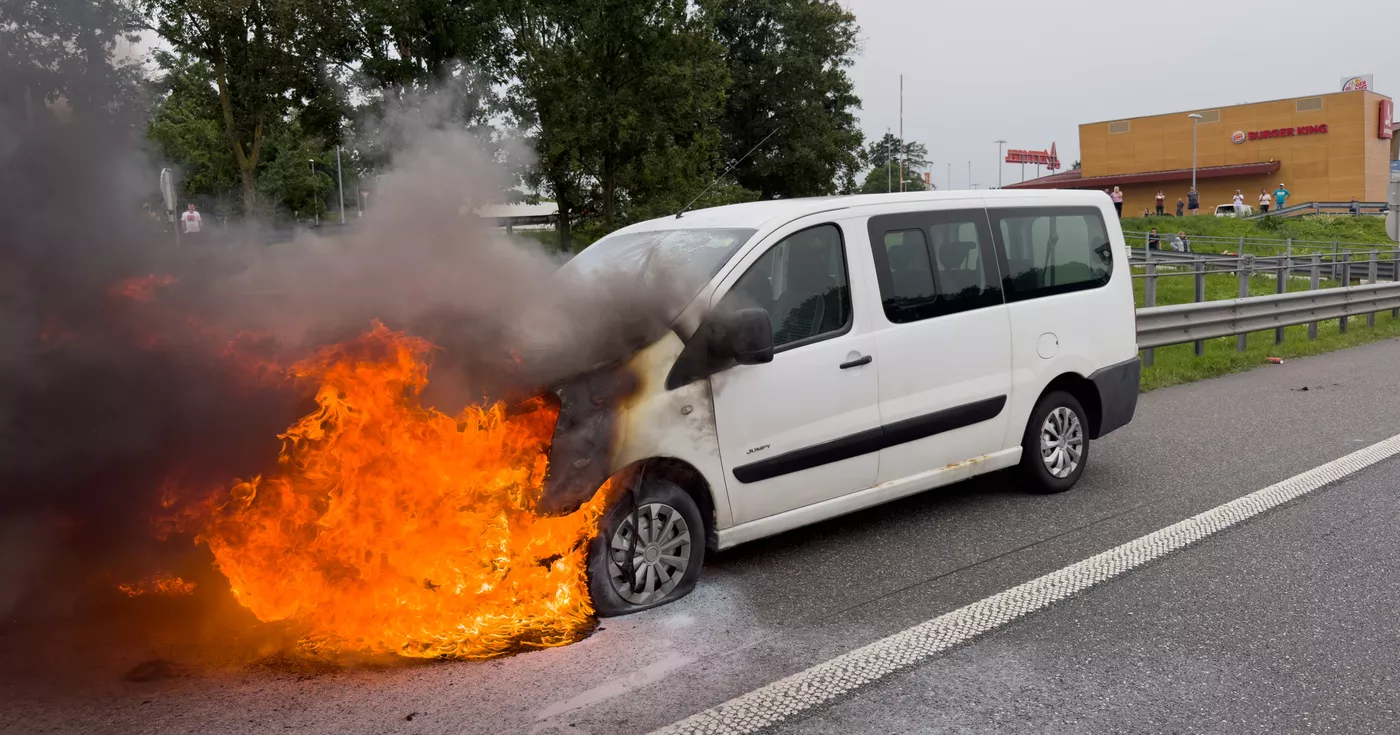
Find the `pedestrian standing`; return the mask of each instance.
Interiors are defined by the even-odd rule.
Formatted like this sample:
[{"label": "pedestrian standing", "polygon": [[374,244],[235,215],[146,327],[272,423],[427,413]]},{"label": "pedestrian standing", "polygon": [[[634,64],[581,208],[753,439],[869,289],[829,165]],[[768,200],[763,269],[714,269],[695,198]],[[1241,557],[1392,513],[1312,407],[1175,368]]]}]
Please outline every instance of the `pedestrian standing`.
[{"label": "pedestrian standing", "polygon": [[1121,220],[1123,209],[1123,194],[1118,186],[1114,186],[1111,194],[1111,198],[1114,204],[1118,216]]},{"label": "pedestrian standing", "polygon": [[1186,253],[1190,253],[1190,242],[1188,237],[1184,231],[1179,231],[1171,243],[1173,250]]},{"label": "pedestrian standing", "polygon": [[1175,216],[1179,218],[1183,216],[1185,205],[1184,199],[1179,198],[1176,207]]},{"label": "pedestrian standing", "polygon": [[1236,217],[1243,217],[1245,208],[1244,199],[1241,190],[1237,189],[1233,198],[1233,204]]},{"label": "pedestrian standing", "polygon": [[197,236],[202,230],[202,215],[197,211],[195,203],[189,203],[186,212],[182,214],[183,233],[187,236]]},{"label": "pedestrian standing", "polygon": [[1165,208],[1165,195],[1163,190],[1159,190],[1156,195],[1155,199],[1156,215],[1159,216],[1163,216]]},{"label": "pedestrian standing", "polygon": [[1353,197],[1349,206],[1349,210],[1352,215],[1359,216],[1361,213],[1361,208],[1359,202],[1356,197]]},{"label": "pedestrian standing", "polygon": [[1285,207],[1287,199],[1292,193],[1288,190],[1287,190],[1284,184],[1280,183],[1274,193],[1274,198],[1276,207],[1276,211],[1281,210]]},{"label": "pedestrian standing", "polygon": [[1161,238],[1156,227],[1150,229],[1146,241],[1146,246],[1148,250],[1160,250]]},{"label": "pedestrian standing", "polygon": [[1270,196],[1268,190],[1265,188],[1261,188],[1259,199],[1260,212],[1267,214],[1270,210]]},{"label": "pedestrian standing", "polygon": [[1192,216],[1197,216],[1199,209],[1199,194],[1196,188],[1193,186],[1189,188],[1187,196],[1187,208],[1189,209]]}]

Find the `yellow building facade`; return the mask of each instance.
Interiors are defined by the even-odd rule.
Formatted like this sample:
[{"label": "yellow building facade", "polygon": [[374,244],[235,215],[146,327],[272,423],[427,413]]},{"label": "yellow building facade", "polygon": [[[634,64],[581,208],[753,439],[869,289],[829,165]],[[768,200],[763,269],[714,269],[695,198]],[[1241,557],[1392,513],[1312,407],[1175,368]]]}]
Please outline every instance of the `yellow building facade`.
[{"label": "yellow building facade", "polygon": [[1310,202],[1384,201],[1390,174],[1393,138],[1389,137],[1391,99],[1369,91],[1355,91],[1084,124],[1079,127],[1081,169],[1010,185],[1005,188],[1121,188],[1124,194],[1124,216],[1140,216],[1144,210],[1154,210],[1157,191],[1165,193],[1167,213],[1173,213],[1178,199],[1186,200],[1193,169],[1193,131],[1195,135],[1195,169],[1201,214],[1212,214],[1218,204],[1230,204],[1237,189],[1243,193],[1246,204],[1258,210],[1261,191],[1273,192],[1281,182],[1290,192],[1289,205]]}]

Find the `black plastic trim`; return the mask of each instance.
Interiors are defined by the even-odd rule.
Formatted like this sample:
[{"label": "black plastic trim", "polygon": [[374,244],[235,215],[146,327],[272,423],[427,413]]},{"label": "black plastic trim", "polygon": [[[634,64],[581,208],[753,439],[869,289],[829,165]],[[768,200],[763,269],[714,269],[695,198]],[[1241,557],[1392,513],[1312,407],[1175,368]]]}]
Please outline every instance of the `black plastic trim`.
[{"label": "black plastic trim", "polygon": [[993,419],[1002,412],[1007,401],[1007,396],[999,396],[879,427],[735,468],[732,473],[739,482],[748,484],[841,461],[972,425]]},{"label": "black plastic trim", "polygon": [[1134,416],[1140,390],[1141,360],[1138,356],[1126,361],[1097,371],[1088,377],[1098,389],[1101,405],[1101,417],[1097,433],[1090,438],[1097,439],[1129,423]]}]

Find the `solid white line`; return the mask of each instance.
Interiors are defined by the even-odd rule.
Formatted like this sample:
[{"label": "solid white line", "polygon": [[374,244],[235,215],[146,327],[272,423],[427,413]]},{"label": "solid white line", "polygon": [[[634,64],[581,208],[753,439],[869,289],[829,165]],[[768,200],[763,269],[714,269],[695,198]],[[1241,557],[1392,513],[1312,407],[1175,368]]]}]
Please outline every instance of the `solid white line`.
[{"label": "solid white line", "polygon": [[656,731],[652,735],[753,733],[838,697],[1068,597],[1346,477],[1400,453],[1400,434],[1089,558],[925,622],[772,683]]}]

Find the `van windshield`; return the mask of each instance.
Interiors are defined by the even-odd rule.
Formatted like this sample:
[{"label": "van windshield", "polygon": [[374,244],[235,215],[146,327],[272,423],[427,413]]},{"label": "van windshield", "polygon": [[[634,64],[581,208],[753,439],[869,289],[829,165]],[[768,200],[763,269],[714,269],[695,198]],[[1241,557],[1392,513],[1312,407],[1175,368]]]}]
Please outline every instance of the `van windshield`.
[{"label": "van windshield", "polygon": [[752,229],[694,229],[690,230],[663,230],[609,235],[588,247],[561,268],[558,276],[571,281],[599,280],[611,285],[623,285],[664,292],[668,317],[675,318],[721,268],[757,231]]}]

